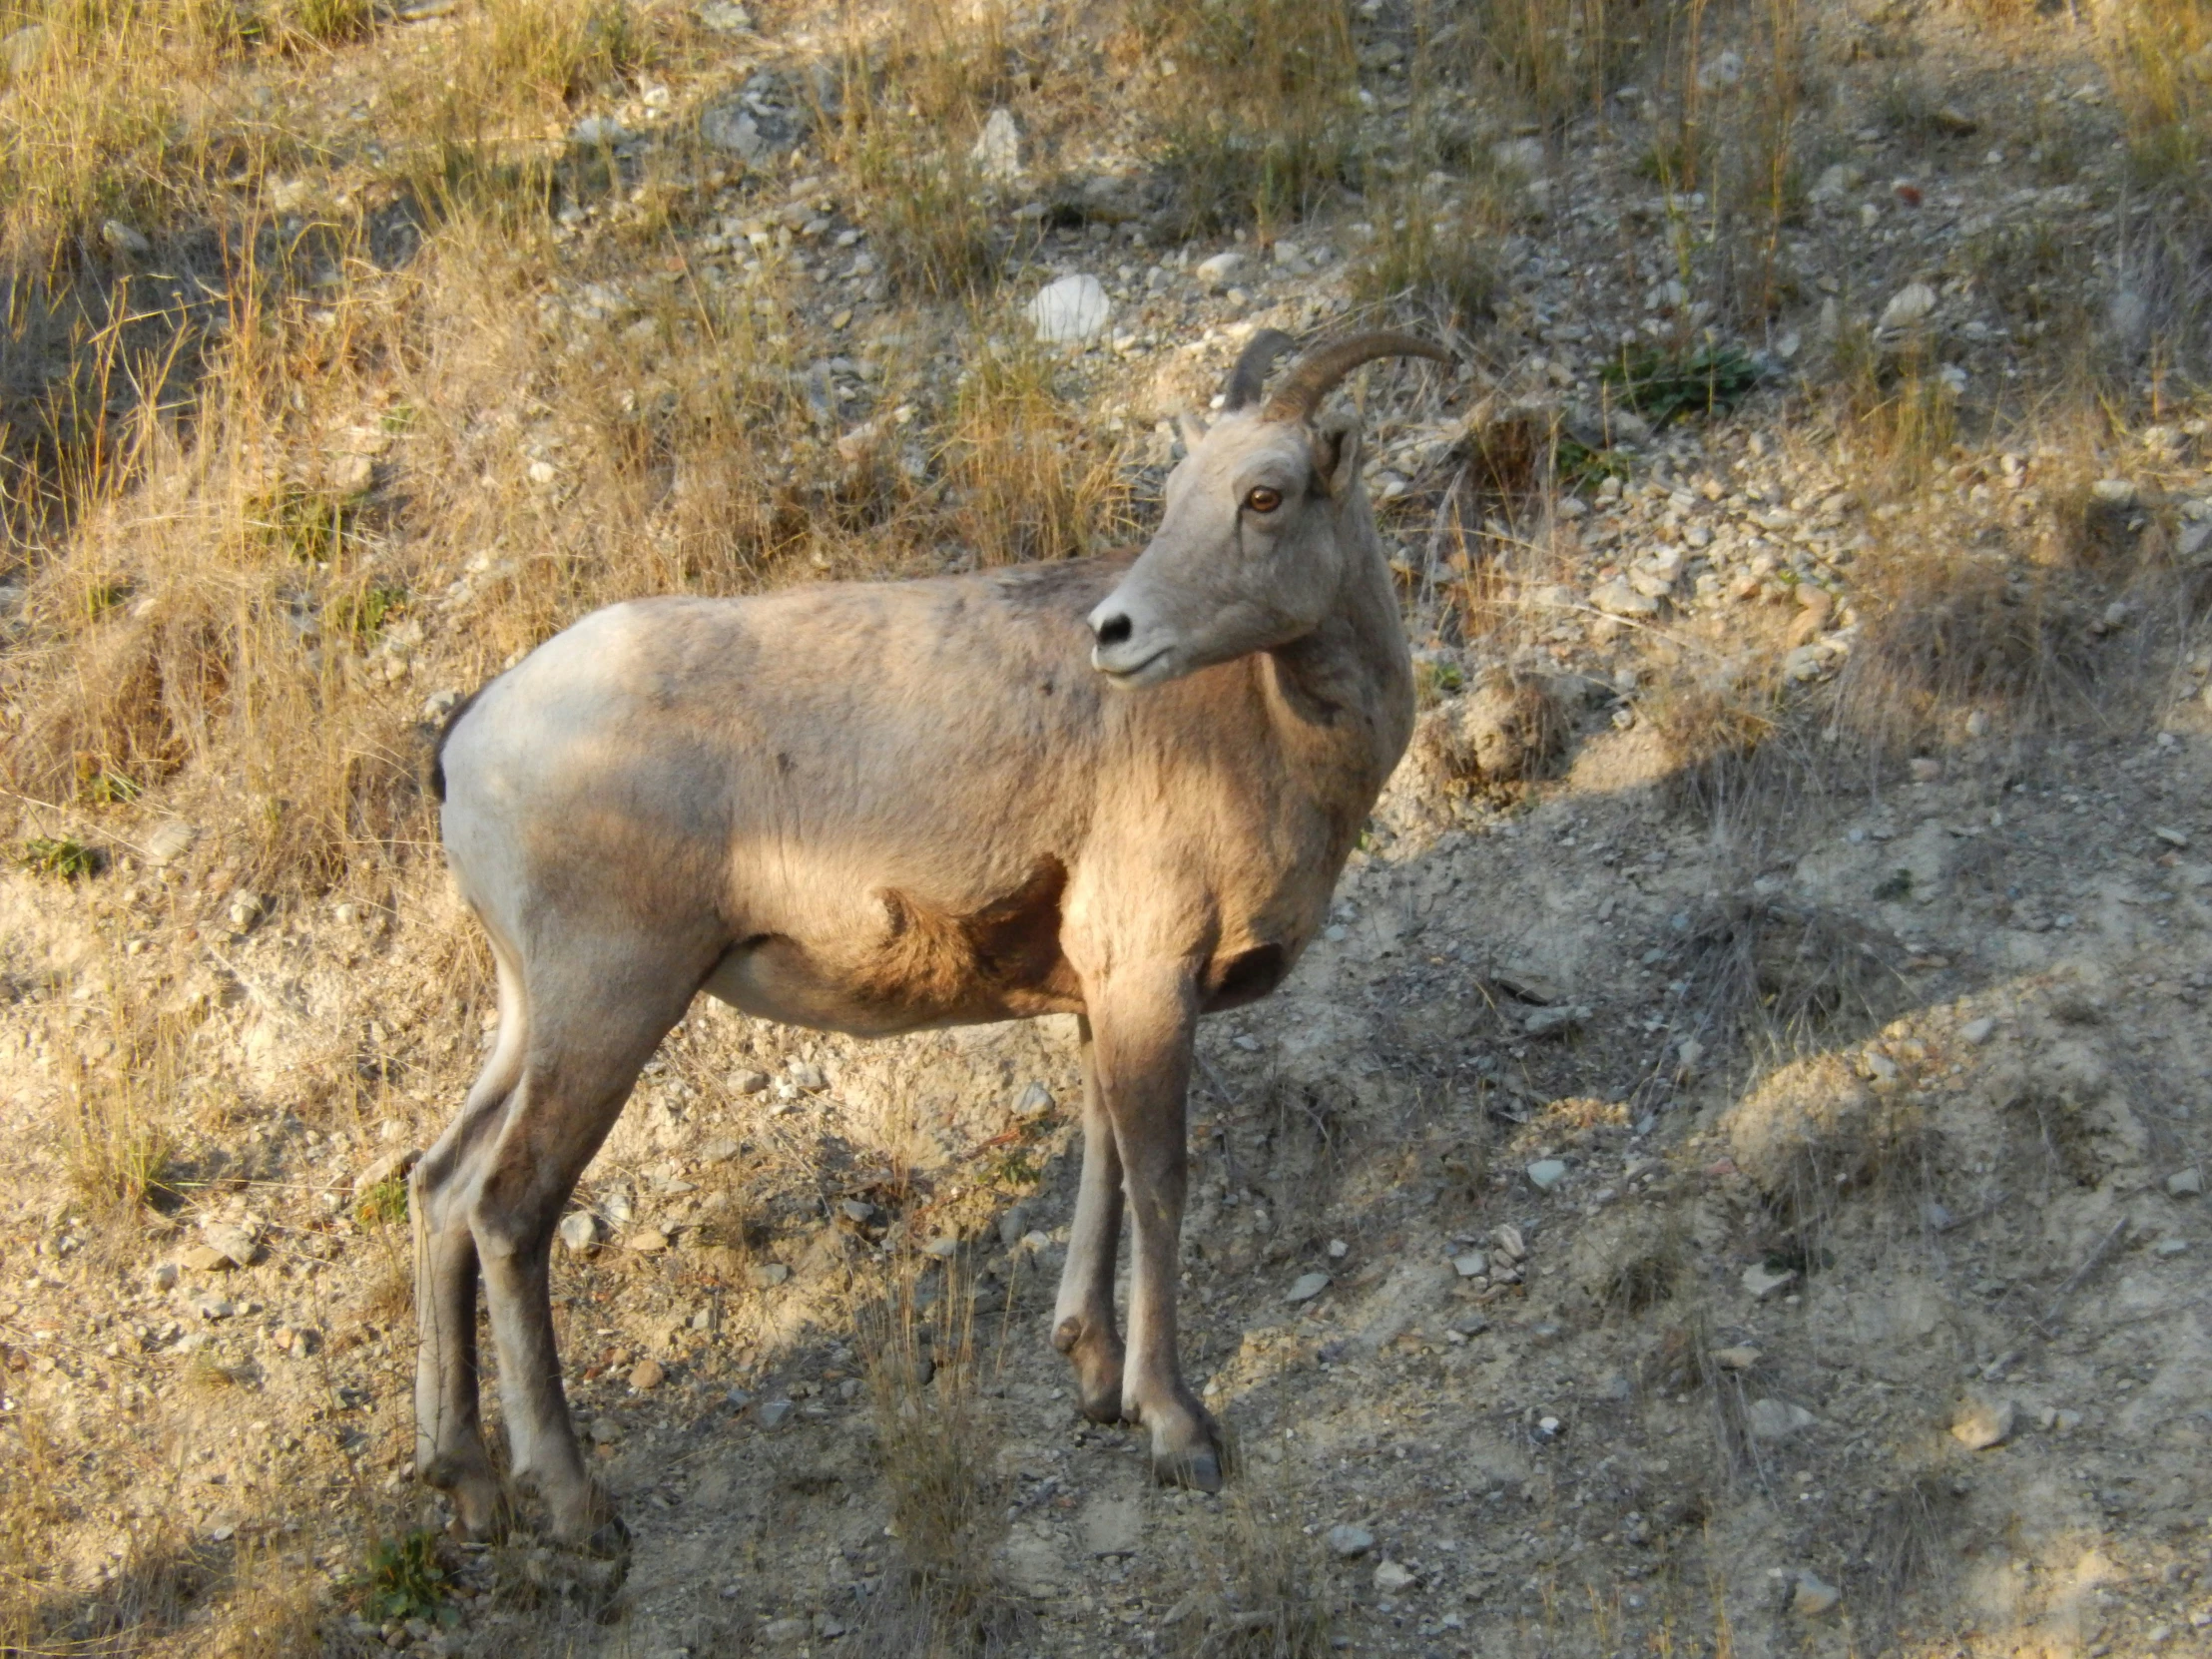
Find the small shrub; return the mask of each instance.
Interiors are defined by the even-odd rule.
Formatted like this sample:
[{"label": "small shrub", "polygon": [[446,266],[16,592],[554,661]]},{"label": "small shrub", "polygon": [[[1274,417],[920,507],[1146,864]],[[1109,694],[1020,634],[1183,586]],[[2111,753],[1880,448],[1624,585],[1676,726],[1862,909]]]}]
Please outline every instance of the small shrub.
[{"label": "small shrub", "polygon": [[1551,122],[1594,111],[1610,90],[1624,79],[1650,37],[1660,6],[1648,0],[1471,0],[1465,7],[1464,37],[1471,43],[1476,71],[1503,84],[1544,121]]},{"label": "small shrub", "polygon": [[327,44],[349,40],[366,33],[373,19],[371,0],[289,0],[284,13],[283,22],[292,34],[309,42]]},{"label": "small shrub", "polygon": [[450,1626],[458,1622],[457,1610],[450,1606],[448,1576],[438,1557],[438,1533],[422,1528],[395,1538],[378,1538],[371,1544],[364,1569],[355,1582],[360,1593],[363,1616],[376,1624],[422,1617]]},{"label": "small shrub", "polygon": [[18,855],[18,864],[34,873],[73,880],[99,873],[106,865],[106,854],[74,835],[29,837],[21,845]]},{"label": "small shrub", "polygon": [[245,522],[268,547],[295,564],[324,565],[334,562],[357,536],[356,523],[362,507],[361,497],[310,490],[295,483],[286,483],[271,494],[249,503]]},{"label": "small shrub", "polygon": [[1652,346],[1630,347],[1601,367],[1602,380],[1627,404],[1660,426],[1684,415],[1706,417],[1727,412],[1757,385],[1760,370],[1747,352],[1737,345],[1702,345],[1688,351]]},{"label": "small shrub", "polygon": [[332,632],[345,636],[357,645],[368,645],[379,636],[388,622],[395,620],[408,604],[409,596],[405,588],[371,583],[356,593],[339,596],[326,610],[325,616]]},{"label": "small shrub", "polygon": [[396,1226],[406,1221],[409,1210],[407,1182],[403,1176],[394,1175],[368,1188],[355,1207],[355,1219],[363,1226],[383,1227]]}]

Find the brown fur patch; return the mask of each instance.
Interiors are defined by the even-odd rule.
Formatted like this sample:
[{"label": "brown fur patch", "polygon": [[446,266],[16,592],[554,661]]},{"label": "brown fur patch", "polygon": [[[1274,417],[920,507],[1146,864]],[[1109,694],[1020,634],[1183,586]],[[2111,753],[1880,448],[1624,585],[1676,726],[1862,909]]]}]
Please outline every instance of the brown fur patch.
[{"label": "brown fur patch", "polygon": [[947,1014],[996,1009],[1024,1012],[1081,1006],[1081,987],[1060,949],[1060,903],[1067,879],[1066,866],[1046,855],[1019,888],[963,917],[933,907],[894,887],[880,890],[888,921],[888,934],[880,950],[858,971],[852,990],[870,1000],[941,1009]]}]

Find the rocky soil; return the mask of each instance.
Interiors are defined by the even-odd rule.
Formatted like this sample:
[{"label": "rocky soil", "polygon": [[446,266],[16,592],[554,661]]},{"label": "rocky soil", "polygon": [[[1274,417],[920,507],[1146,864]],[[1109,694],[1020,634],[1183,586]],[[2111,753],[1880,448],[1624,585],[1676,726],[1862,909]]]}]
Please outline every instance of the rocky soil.
[{"label": "rocky soil", "polygon": [[[885,1424],[959,1387],[985,1513],[964,1537],[989,1605],[976,1645],[1002,1653],[2185,1653],[2212,1649],[2212,1337],[2203,1285],[2212,877],[2212,651],[2195,606],[2212,513],[2205,419],[2147,389],[2144,419],[2084,428],[2022,415],[2062,348],[2126,356],[2150,306],[2112,260],[2132,214],[2101,69],[2079,34],[1887,4],[1807,19],[1823,96],[1778,316],[1740,339],[1758,387],[1708,421],[1640,416],[1599,373],[1626,343],[1680,341],[1727,314],[1677,258],[1700,211],[1649,177],[1656,93],[1533,134],[1462,111],[1512,206],[1466,371],[1378,370],[1365,386],[1371,469],[1423,668],[1423,725],[1345,877],[1330,926],[1278,996],[1207,1026],[1191,1115],[1186,1361],[1239,1451],[1223,1498],[1153,1489],[1136,1436],[1080,1423],[1044,1335],[1075,1184],[1073,1026],[1057,1019],[867,1045],[757,1024],[704,1004],[669,1038],[564,1223],[555,1295],[574,1405],[637,1541],[623,1572],[529,1543],[463,1549],[411,1476],[409,1243],[397,1177],[456,1105],[494,1018],[478,946],[427,845],[410,849],[376,899],[257,892],[239,780],[194,772],[100,828],[104,873],[0,877],[0,1099],[17,1167],[0,1189],[6,1535],[27,1651],[685,1655],[916,1651],[898,1608],[915,1558]],[[565,134],[646,177],[687,120],[728,182],[635,265],[624,197],[556,202],[564,258],[536,298],[536,326],[568,357],[626,348],[673,381],[684,349],[654,308],[685,281],[793,308],[790,374],[825,451],[929,477],[944,458],[901,434],[958,385],[965,321],[900,305],[849,195],[813,152],[820,22],[719,3],[702,11],[698,84],[640,78]],[[1379,315],[1359,283],[1378,229],[1351,195],[1278,235],[1175,236],[1132,120],[1062,134],[1024,111],[978,140],[1005,229],[1034,237],[1001,321],[1045,335],[1090,388],[1084,438],[1145,490],[1249,333]],[[348,669],[425,723],[505,656],[531,520],[509,540],[435,549],[432,594]],[[561,409],[520,403],[456,419],[456,462],[519,482],[552,521],[588,460]],[[119,1221],[85,1199],[84,1100],[163,1124],[173,1141],[160,1202]],[[1831,395],[1858,351],[1958,415],[1957,443],[1883,452]],[[1377,144],[1403,130],[1413,18],[1373,0],[1355,15]],[[300,76],[342,106],[390,54],[434,51],[453,18],[428,4]],[[373,422],[328,460],[383,488],[419,439]],[[1527,433],[1570,437],[1586,465],[1529,480]],[[428,1575],[407,1581],[370,1550],[414,1534]],[[1714,100],[1745,82],[1733,51],[1708,60]],[[918,1368],[902,1311],[937,1333]]]}]

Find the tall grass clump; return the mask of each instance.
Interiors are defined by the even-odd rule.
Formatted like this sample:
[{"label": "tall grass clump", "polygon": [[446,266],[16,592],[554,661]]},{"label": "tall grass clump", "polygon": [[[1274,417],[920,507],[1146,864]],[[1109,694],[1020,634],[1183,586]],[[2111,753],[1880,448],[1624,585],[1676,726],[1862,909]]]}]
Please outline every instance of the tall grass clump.
[{"label": "tall grass clump", "polygon": [[1664,0],[1464,0],[1458,26],[1477,79],[1501,86],[1547,125],[1595,111],[1612,88],[1621,82],[1652,37],[1653,27],[1667,7]]},{"label": "tall grass clump", "polygon": [[1357,59],[1345,0],[1141,0],[1132,13],[1145,57],[1176,69],[1159,83],[1158,133],[1163,165],[1181,235],[1197,235],[1252,223],[1268,231],[1308,214],[1332,189],[1357,179]]},{"label": "tall grass clump", "polygon": [[1017,337],[987,343],[955,390],[948,417],[944,463],[953,493],[955,530],[983,565],[1061,558],[1097,551],[1104,540],[1132,523],[1128,498],[1115,461],[1085,430],[1073,405],[1058,393],[1051,357]]},{"label": "tall grass clump", "polygon": [[2212,382],[2212,4],[2204,0],[2134,0],[2103,9],[2099,26],[2100,47],[2123,119],[2133,185],[2146,199],[2123,217],[2118,272],[2105,332],[2107,346],[2124,371],[2147,359],[2155,379],[2177,374],[2186,384]]},{"label": "tall grass clump", "polygon": [[856,1644],[861,1654],[937,1659],[1005,1649],[1019,1631],[1020,1605],[996,1579],[991,1560],[1005,1532],[1004,1498],[992,1469],[996,1435],[982,1404],[972,1283],[948,1266],[940,1283],[906,1274],[895,1280],[861,1322],[868,1385],[899,1562],[872,1603]]}]

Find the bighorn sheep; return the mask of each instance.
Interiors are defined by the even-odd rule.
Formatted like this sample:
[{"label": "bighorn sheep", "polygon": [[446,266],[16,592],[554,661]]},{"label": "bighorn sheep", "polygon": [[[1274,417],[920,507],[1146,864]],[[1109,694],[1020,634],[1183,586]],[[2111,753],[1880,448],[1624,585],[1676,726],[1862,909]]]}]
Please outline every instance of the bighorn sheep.
[{"label": "bighorn sheep", "polygon": [[[592,614],[485,687],[447,726],[435,776],[451,872],[491,939],[501,1012],[494,1048],[459,1115],[412,1175],[418,1306],[417,1466],[473,1535],[496,1525],[502,1490],[480,1433],[475,1319],[477,1274],[487,1290],[515,1481],[536,1488],[557,1537],[609,1547],[626,1535],[580,1458],[562,1387],[549,1301],[549,1247],[564,1205],[656,1046],[702,989],[763,1019],[867,1036],[1065,1011],[1078,1015],[1084,1077],[1083,1167],[1051,1341],[1073,1365],[1085,1415],[1147,1424],[1157,1474],[1212,1490],[1222,1479],[1216,1428],[1180,1375],[1176,1336],[1178,1239],[1186,1188],[1185,1096],[1197,1017],[1266,995],[1323,923],[1337,875],[1408,738],[1414,711],[1408,645],[1364,489],[1356,424],[1315,414],[1351,369],[1379,356],[1446,354],[1402,333],[1367,333],[1309,353],[1260,401],[1284,334],[1256,335],[1229,377],[1222,415],[1169,477],[1160,529],[1142,554],[726,600],[663,597]],[[1112,1291],[1124,1196],[1134,1239],[1127,1341],[1117,1332]]]}]

